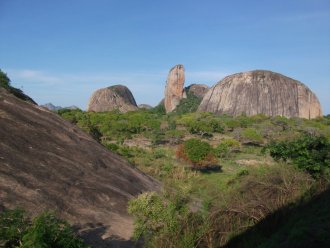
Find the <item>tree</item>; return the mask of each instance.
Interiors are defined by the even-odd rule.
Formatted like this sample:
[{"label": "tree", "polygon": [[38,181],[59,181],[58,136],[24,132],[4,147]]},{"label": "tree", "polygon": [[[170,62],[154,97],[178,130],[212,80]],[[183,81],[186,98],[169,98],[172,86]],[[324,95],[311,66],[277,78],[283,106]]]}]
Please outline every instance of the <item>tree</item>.
[{"label": "tree", "polygon": [[7,75],[8,74],[4,73],[0,68],[0,87],[2,87],[8,89],[10,88],[10,80]]},{"label": "tree", "polygon": [[22,90],[18,89],[19,88],[12,87],[10,83],[11,81],[8,77],[6,73],[4,73],[0,68],[0,87],[2,87],[6,89],[12,94],[18,98],[19,98],[25,101],[30,102],[34,104],[36,104],[30,97],[24,94]]},{"label": "tree", "polygon": [[180,146],[179,147],[177,151],[177,157],[181,158],[191,163],[192,164],[194,169],[206,169],[206,168],[215,166],[217,164],[217,160],[213,154],[213,150],[209,143],[205,142],[198,139],[193,138],[188,140],[187,140]]},{"label": "tree", "polygon": [[268,145],[266,149],[269,150],[271,156],[276,160],[282,160],[286,161],[289,160],[299,168],[304,170],[308,172],[314,176],[318,176],[322,174],[330,174],[330,142],[326,137],[322,136],[316,136],[305,134],[292,141],[274,142]]}]

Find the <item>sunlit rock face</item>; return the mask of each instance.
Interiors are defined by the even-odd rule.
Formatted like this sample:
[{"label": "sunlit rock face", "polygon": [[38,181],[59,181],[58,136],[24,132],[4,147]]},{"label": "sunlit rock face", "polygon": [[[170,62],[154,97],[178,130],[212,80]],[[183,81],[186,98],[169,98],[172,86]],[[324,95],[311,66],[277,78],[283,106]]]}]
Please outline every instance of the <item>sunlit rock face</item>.
[{"label": "sunlit rock face", "polygon": [[134,111],[138,109],[136,102],[130,90],[126,86],[120,85],[115,85],[106,88],[100,89],[94,92],[90,99],[88,106],[88,111],[101,112],[111,111],[114,110],[118,110],[122,112]]},{"label": "sunlit rock face", "polygon": [[170,71],[168,75],[165,91],[165,98],[164,103],[167,114],[168,113],[174,110],[184,96],[184,91],[185,75],[184,66],[182,65],[175,65]]},{"label": "sunlit rock face", "polygon": [[269,71],[261,70],[257,70],[247,72],[239,73],[228,76],[213,86],[205,95],[197,111],[213,112],[219,114],[228,114],[234,116],[244,114],[249,116],[259,114],[264,114],[268,116],[300,117],[310,119],[322,116],[322,110],[318,99],[314,93],[306,86],[300,82],[280,74]]}]

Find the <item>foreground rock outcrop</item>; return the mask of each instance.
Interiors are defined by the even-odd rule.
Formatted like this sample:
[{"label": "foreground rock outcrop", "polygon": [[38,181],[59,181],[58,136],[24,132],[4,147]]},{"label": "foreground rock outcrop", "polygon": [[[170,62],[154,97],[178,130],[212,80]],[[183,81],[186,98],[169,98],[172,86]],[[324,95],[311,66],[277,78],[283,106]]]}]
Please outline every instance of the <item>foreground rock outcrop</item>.
[{"label": "foreground rock outcrop", "polygon": [[268,116],[300,117],[310,119],[322,116],[322,110],[318,98],[310,89],[300,82],[280,74],[269,71],[261,70],[247,72],[234,74],[225,78],[212,87],[204,97],[198,109],[200,111],[213,112],[219,114],[223,114],[236,115],[245,114],[250,116],[262,113]]},{"label": "foreground rock outcrop", "polygon": [[[0,205],[0,209],[20,207],[25,209],[35,215],[46,209],[56,210],[62,218],[86,228],[85,232],[94,227],[98,227],[102,232],[103,237],[116,236],[127,240],[132,233],[133,226],[131,217],[126,212],[128,200],[145,191],[159,190],[159,183],[133,167],[124,159],[108,150],[98,143],[88,135],[77,127],[59,117],[58,115],[43,108],[23,101],[10,94],[5,89],[0,89]],[[89,239],[93,244],[93,232],[89,235]]]},{"label": "foreground rock outcrop", "polygon": [[166,112],[167,113],[168,113],[174,110],[184,96],[184,89],[185,77],[184,66],[182,65],[175,65],[170,71],[168,75],[168,76],[165,89],[165,95],[164,104]]},{"label": "foreground rock outcrop", "polygon": [[101,112],[111,111],[114,110],[118,110],[122,112],[134,111],[138,109],[136,102],[130,90],[126,86],[120,85],[115,85],[106,88],[100,89],[94,92],[91,97],[88,106],[88,111]]}]

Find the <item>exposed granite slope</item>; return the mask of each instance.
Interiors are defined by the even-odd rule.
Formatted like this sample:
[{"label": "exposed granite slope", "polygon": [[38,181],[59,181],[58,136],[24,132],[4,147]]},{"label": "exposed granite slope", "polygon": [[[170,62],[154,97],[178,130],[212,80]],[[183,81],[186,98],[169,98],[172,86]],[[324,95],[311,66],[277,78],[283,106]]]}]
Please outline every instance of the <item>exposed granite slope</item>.
[{"label": "exposed granite slope", "polygon": [[114,235],[127,240],[132,233],[133,226],[131,217],[126,212],[128,200],[145,191],[159,190],[159,183],[133,167],[124,159],[108,150],[77,127],[61,118],[56,114],[36,105],[22,101],[9,93],[5,89],[0,89],[0,203],[0,208],[8,208],[21,207],[35,214],[47,209],[57,210],[61,217],[73,224],[79,224],[83,226],[90,222],[92,226],[103,226],[105,230],[104,237]]},{"label": "exposed granite slope", "polygon": [[239,73],[228,76],[212,87],[204,97],[198,109],[200,111],[213,112],[219,114],[223,114],[236,115],[245,114],[250,116],[261,113],[270,116],[300,117],[309,119],[322,116],[322,110],[318,99],[314,93],[306,86],[300,82],[280,74],[269,71],[261,70]]}]

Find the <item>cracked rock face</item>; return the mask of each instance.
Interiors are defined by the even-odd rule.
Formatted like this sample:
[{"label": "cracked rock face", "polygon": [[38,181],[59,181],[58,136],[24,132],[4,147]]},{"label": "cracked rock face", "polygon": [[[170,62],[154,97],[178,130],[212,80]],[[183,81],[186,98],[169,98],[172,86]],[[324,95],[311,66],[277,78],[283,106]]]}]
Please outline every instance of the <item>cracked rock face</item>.
[{"label": "cracked rock face", "polygon": [[166,111],[166,113],[173,111],[180,102],[180,101],[184,96],[184,87],[185,79],[184,66],[182,65],[175,65],[170,71],[168,75],[167,81],[165,89],[165,99],[164,103]]},{"label": "cracked rock face", "polygon": [[136,102],[130,90],[126,86],[120,85],[115,85],[95,91],[90,99],[88,106],[88,111],[101,112],[111,111],[114,110],[118,110],[122,112],[134,111],[138,109]]},{"label": "cracked rock face", "polygon": [[306,86],[300,82],[280,74],[269,71],[259,70],[234,74],[225,78],[212,87],[204,97],[197,111],[213,112],[219,114],[239,115],[244,114],[249,116],[259,114],[264,114],[268,116],[273,116],[298,117],[310,119],[322,116],[322,110],[318,99],[314,93]]}]

